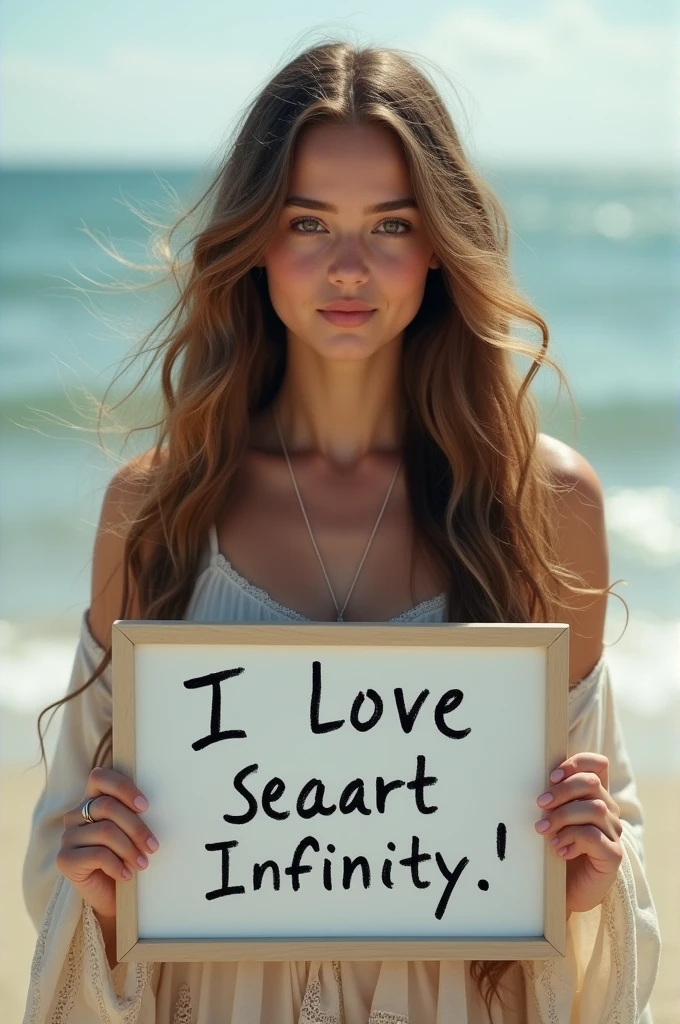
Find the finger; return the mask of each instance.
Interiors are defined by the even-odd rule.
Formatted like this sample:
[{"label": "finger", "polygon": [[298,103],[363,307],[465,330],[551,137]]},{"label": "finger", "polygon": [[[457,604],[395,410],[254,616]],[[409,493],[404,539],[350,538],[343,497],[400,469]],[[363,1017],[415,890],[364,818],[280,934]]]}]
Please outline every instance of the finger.
[{"label": "finger", "polygon": [[148,858],[131,839],[115,822],[109,819],[103,819],[85,827],[75,826],[65,829],[62,839],[62,849],[78,849],[93,846],[107,848],[119,858],[125,862],[133,871],[144,870],[148,865]]},{"label": "finger", "polygon": [[[103,794],[93,798],[89,808],[89,813],[96,823],[104,819],[109,819],[134,842],[142,853],[155,852],[160,844],[138,812],[131,810],[120,802],[116,797],[109,794]],[[77,827],[85,831],[87,826],[92,826],[82,818],[80,808],[75,808],[63,815],[63,823],[66,828]],[[74,845],[80,845],[79,839]]]},{"label": "finger", "polygon": [[568,802],[578,799],[603,799],[612,813],[618,816],[620,811],[618,806],[602,783],[600,776],[593,772],[579,772],[552,786],[537,798],[537,805],[546,810],[551,810]]},{"label": "finger", "polygon": [[[558,782],[579,772],[592,772],[599,776],[605,789],[609,790],[609,759],[604,755],[592,752],[580,752],[572,755],[555,767],[550,776],[550,782]],[[555,777],[559,771],[563,773],[560,777]]]},{"label": "finger", "polygon": [[[143,793],[131,780],[121,773],[103,766],[94,768],[89,775],[83,802],[89,798],[105,794],[113,795],[123,803],[135,811],[143,811],[148,809],[148,801]],[[135,799],[142,802],[136,804]]]},{"label": "finger", "polygon": [[559,840],[553,848],[558,856],[562,859],[570,860],[585,854],[589,857],[594,866],[605,872],[609,872],[613,866],[621,862],[623,854],[620,844],[616,841],[611,839],[594,826],[590,825],[581,825],[567,828],[558,833],[553,839]]},{"label": "finger", "polygon": [[[613,840],[617,839],[620,834],[619,830],[620,824],[610,810],[604,800],[597,799],[593,800],[575,800],[556,809],[536,823],[536,830],[549,840],[562,829],[570,825],[594,825]],[[541,828],[541,822],[547,822],[549,826]]]},{"label": "finger", "polygon": [[91,874],[98,869],[115,880],[128,880],[135,874],[115,853],[105,846],[86,846],[63,849],[57,855],[56,864],[60,872],[68,879],[75,882],[82,882]]}]

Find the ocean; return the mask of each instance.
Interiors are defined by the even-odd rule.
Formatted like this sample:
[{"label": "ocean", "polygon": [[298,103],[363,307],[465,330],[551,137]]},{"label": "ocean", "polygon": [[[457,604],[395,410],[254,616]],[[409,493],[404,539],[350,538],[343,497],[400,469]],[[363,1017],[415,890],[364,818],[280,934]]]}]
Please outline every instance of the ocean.
[{"label": "ocean", "polygon": [[[668,174],[591,171],[568,172],[492,168],[486,174],[509,216],[515,282],[550,325],[552,354],[567,374],[580,413],[576,431],[564,398],[555,405],[556,391],[546,370],[534,388],[543,410],[542,430],[575,446],[593,464],[605,489],[611,579],[627,581],[615,589],[627,602],[631,618],[622,637],[626,610],[614,597],[609,600],[606,636],[620,713],[633,766],[647,773],[680,772],[680,553],[678,409],[679,267],[680,211],[674,179]],[[35,714],[64,693],[69,678],[78,621],[88,601],[91,549],[102,493],[115,467],[70,404],[84,386],[100,396],[130,345],[163,314],[163,292],[106,296],[97,285],[132,277],[101,250],[83,228],[132,259],[144,261],[148,229],[126,206],[128,201],[163,219],[168,185],[183,199],[196,193],[197,170],[6,170],[0,173],[0,347],[0,575],[0,764],[36,757]]]}]

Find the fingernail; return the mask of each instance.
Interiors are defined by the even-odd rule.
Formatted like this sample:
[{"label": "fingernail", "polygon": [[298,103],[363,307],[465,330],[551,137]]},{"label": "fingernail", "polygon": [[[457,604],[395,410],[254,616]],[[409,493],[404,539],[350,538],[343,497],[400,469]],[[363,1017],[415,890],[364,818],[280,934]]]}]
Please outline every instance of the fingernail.
[{"label": "fingernail", "polygon": [[553,782],[560,782],[565,776],[564,770],[560,769],[555,769],[551,774],[549,779]]},{"label": "fingernail", "polygon": [[552,802],[552,794],[548,793],[545,793],[537,798],[537,804],[540,806],[546,806]]},{"label": "fingernail", "polygon": [[122,874],[125,879],[130,879],[131,877],[131,873],[127,867],[122,868]]},{"label": "fingernail", "polygon": [[148,809],[148,801],[144,797],[138,796],[134,799],[134,804],[139,810],[144,810]]},{"label": "fingernail", "polygon": [[542,819],[534,824],[538,832],[542,833],[549,829],[550,825],[550,821],[546,819]]},{"label": "fingernail", "polygon": [[137,863],[141,868],[145,868],[148,864],[148,860],[145,856],[140,854],[137,858]]},{"label": "fingernail", "polygon": [[150,836],[147,841],[147,845],[150,850],[154,852],[159,848],[159,842],[154,836]]}]

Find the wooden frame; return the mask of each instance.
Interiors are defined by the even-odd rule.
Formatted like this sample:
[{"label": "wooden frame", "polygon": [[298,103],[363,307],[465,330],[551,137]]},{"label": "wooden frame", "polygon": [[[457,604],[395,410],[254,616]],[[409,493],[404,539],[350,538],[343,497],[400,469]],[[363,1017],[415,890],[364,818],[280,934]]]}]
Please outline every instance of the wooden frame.
[{"label": "wooden frame", "polygon": [[[365,623],[273,624],[198,624],[189,622],[117,620],[113,626],[113,768],[135,780],[134,648],[136,644],[167,644],[318,645],[383,646],[541,647],[546,649],[546,712],[545,779],[567,755],[568,725],[569,627],[563,623],[493,624],[484,623],[382,624]],[[449,938],[309,938],[161,940],[139,938],[137,922],[137,875],[128,884],[116,883],[117,929],[117,957],[119,961],[222,961],[323,959],[365,960],[510,959],[544,959],[562,957],[566,952],[566,863],[551,854],[546,843],[544,854],[544,909],[543,934],[530,937]]]}]

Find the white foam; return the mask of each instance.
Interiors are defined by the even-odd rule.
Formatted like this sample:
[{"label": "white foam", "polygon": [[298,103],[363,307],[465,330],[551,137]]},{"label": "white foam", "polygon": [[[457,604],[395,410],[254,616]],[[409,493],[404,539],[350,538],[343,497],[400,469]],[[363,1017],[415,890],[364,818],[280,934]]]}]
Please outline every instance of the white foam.
[{"label": "white foam", "polygon": [[[622,615],[619,607],[610,603],[605,633],[613,683],[619,700],[632,710],[648,715],[662,715],[680,702],[680,623],[673,620],[665,621],[639,613],[631,617],[623,637],[617,641],[622,628]],[[7,622],[0,622],[0,714],[3,708],[19,714],[33,714],[64,695],[69,682],[77,641],[76,633],[53,636],[28,635],[21,628]]]},{"label": "white foam", "polygon": [[0,713],[3,707],[17,713],[34,713],[63,696],[69,683],[77,641],[76,634],[43,637],[29,634],[12,623],[1,621],[0,626]]},{"label": "white foam", "polygon": [[651,717],[680,713],[680,623],[673,621],[664,621],[638,614],[631,618],[623,636],[617,643],[613,642],[620,631],[620,626],[610,628],[608,623],[605,632],[607,640],[613,645],[607,647],[607,656],[611,671],[612,683],[619,702],[631,711]]},{"label": "white foam", "polygon": [[624,488],[611,491],[606,494],[605,503],[607,530],[611,537],[631,549],[631,553],[645,559],[667,564],[668,558],[680,563],[680,495],[670,487],[658,486],[640,489]]}]

